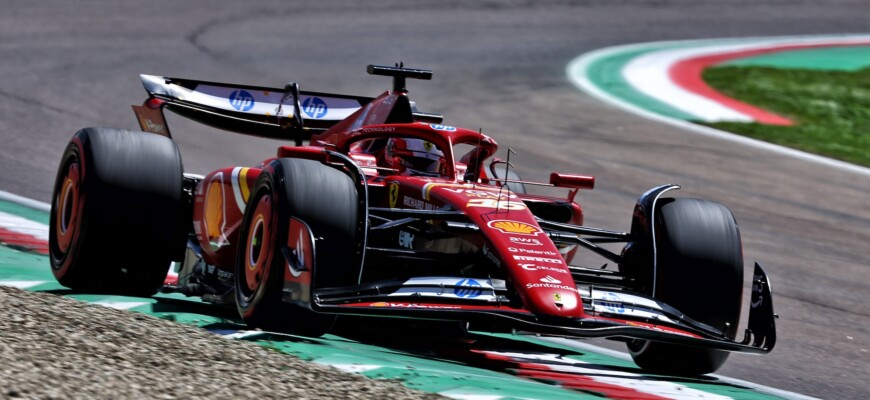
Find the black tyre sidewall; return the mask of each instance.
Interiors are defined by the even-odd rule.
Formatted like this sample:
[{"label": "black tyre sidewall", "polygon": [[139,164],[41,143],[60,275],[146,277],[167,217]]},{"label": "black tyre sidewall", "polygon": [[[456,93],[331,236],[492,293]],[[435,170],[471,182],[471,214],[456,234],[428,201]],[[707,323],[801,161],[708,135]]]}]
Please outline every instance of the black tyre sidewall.
[{"label": "black tyre sidewall", "polygon": [[676,199],[665,199],[657,214],[657,253],[656,298],[676,308],[695,320],[725,331],[725,324],[729,323],[728,337],[734,339],[740,314],[743,283],[743,262],[741,238],[735,221],[730,211],[719,203],[705,200],[680,198]]},{"label": "black tyre sidewall", "polygon": [[359,278],[357,225],[358,221],[357,194],[351,178],[344,173],[315,161],[298,159],[279,159],[283,173],[281,207],[281,218],[286,220],[291,216],[299,218],[308,225],[316,237],[314,283],[316,287],[336,287],[356,284]]},{"label": "black tyre sidewall", "polygon": [[[657,259],[655,298],[678,309],[693,319],[724,331],[728,338],[734,339],[741,310],[743,275],[742,246],[738,227],[731,212],[721,204],[704,199],[661,199],[656,206],[655,227]],[[648,372],[679,375],[699,375],[714,372],[723,365],[729,353],[724,351],[640,340],[629,342],[629,350],[636,363]]]},{"label": "black tyre sidewall", "polygon": [[[148,133],[106,128],[86,128],[76,133],[62,159],[54,192],[49,240],[50,244],[52,269],[60,283],[73,289],[131,295],[151,295],[162,285],[169,267],[173,250],[179,247],[178,220],[182,214],[181,200],[183,171],[180,154],[175,144],[168,138]],[[64,254],[57,248],[55,219],[57,215],[58,191],[70,158],[76,156],[81,168],[79,191],[79,223],[68,251]]]},{"label": "black tyre sidewall", "polygon": [[89,248],[81,243],[83,237],[88,237],[82,232],[86,231],[87,219],[83,212],[84,208],[85,196],[80,195],[77,199],[78,203],[76,208],[77,222],[73,228],[72,236],[66,252],[60,249],[58,241],[59,229],[57,221],[59,209],[58,205],[64,180],[67,171],[72,164],[78,164],[80,178],[78,190],[82,190],[84,184],[85,166],[81,156],[82,152],[78,142],[70,142],[61,159],[53,191],[49,228],[49,255],[52,271],[59,283],[67,287],[79,289],[86,289],[97,284],[94,278],[100,275],[95,273],[89,274],[82,268],[70,267],[80,263],[79,259],[88,260],[89,256],[85,254]]}]

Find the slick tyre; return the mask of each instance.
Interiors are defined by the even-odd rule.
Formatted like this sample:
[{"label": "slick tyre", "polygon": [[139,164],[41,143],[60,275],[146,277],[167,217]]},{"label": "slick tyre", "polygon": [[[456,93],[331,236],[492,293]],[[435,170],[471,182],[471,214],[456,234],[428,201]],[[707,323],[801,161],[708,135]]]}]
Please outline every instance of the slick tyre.
[{"label": "slick tyre", "polygon": [[[743,275],[742,246],[738,227],[731,211],[721,204],[704,199],[662,199],[657,204],[655,216],[655,236],[657,252],[657,267],[655,279],[654,298],[674,307],[693,319],[725,332],[728,338],[734,339],[741,310]],[[661,374],[691,376],[712,373],[722,366],[729,352],[641,340],[634,340],[627,345],[635,363],[647,371]]]},{"label": "slick tyre", "polygon": [[[314,260],[313,287],[347,286],[357,283],[358,206],[356,189],[350,177],[335,169],[315,161],[285,158],[272,161],[259,176],[247,205],[240,233],[241,242],[236,265],[235,295],[238,311],[246,323],[252,327],[313,337],[321,336],[330,329],[335,320],[334,316],[315,313],[305,303],[305,299],[294,299],[287,303],[283,297],[285,276],[290,274],[289,257],[292,251],[294,258]],[[315,246],[301,248],[289,242],[291,222],[295,224],[304,223],[316,239]],[[310,289],[298,287],[297,294],[307,292],[310,297]]]},{"label": "slick tyre", "polygon": [[172,254],[176,254],[185,241],[185,232],[180,228],[179,219],[182,214],[182,186],[183,172],[180,154],[174,142],[168,138],[149,133],[105,128],[85,128],[76,133],[63,153],[53,191],[49,233],[49,257],[53,274],[61,284],[74,290],[131,295],[152,295],[162,285],[169,268]]}]

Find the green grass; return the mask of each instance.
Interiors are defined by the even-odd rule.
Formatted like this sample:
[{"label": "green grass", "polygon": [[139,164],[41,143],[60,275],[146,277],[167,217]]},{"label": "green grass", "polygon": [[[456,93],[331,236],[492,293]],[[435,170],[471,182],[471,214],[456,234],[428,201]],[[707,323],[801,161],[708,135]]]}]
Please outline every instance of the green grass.
[{"label": "green grass", "polygon": [[753,123],[707,123],[703,124],[719,129],[864,166],[870,166],[870,67],[854,72],[772,68],[768,67],[729,67],[712,68],[704,70],[703,79],[715,89],[731,97],[789,118],[794,122],[794,126],[776,126]]}]

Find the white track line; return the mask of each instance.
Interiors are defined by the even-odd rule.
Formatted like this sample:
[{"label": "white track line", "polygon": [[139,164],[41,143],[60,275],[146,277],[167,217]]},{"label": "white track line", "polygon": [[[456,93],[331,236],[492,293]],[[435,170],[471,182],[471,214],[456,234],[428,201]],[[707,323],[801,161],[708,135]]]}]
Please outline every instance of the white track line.
[{"label": "white track line", "polygon": [[27,280],[12,280],[8,281],[0,281],[0,286],[12,287],[20,289],[26,289],[40,285],[48,282],[49,281]]},{"label": "white track line", "polygon": [[138,307],[150,304],[151,303],[145,302],[136,302],[128,301],[130,302],[118,301],[96,301],[89,304],[93,304],[111,308],[121,310],[129,310]]},{"label": "white track line", "polygon": [[4,200],[37,210],[49,213],[51,208],[50,204],[35,200],[24,197],[11,193],[0,190],[0,200]]}]

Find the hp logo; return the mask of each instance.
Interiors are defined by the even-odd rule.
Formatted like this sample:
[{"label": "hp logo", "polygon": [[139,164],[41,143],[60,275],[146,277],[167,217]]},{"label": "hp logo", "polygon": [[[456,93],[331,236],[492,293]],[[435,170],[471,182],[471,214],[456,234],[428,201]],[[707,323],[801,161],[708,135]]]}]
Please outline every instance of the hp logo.
[{"label": "hp logo", "polygon": [[625,312],[625,309],[623,305],[623,300],[618,296],[612,293],[606,293],[600,303],[608,312],[621,314]]},{"label": "hp logo", "polygon": [[250,110],[254,107],[255,101],[252,95],[248,92],[244,90],[234,90],[230,95],[228,100],[234,109],[245,112]]},{"label": "hp logo", "polygon": [[452,126],[434,124],[430,124],[430,127],[435,130],[446,131],[456,131],[456,128]]},{"label": "hp logo", "polygon": [[309,97],[303,102],[301,106],[303,111],[308,117],[317,119],[322,118],[325,116],[328,110],[327,104],[321,99],[317,97]]},{"label": "hp logo", "polygon": [[456,283],[456,286],[461,286],[454,289],[454,294],[459,297],[464,298],[474,298],[480,296],[482,293],[481,284],[476,281],[472,279],[464,279]]}]

